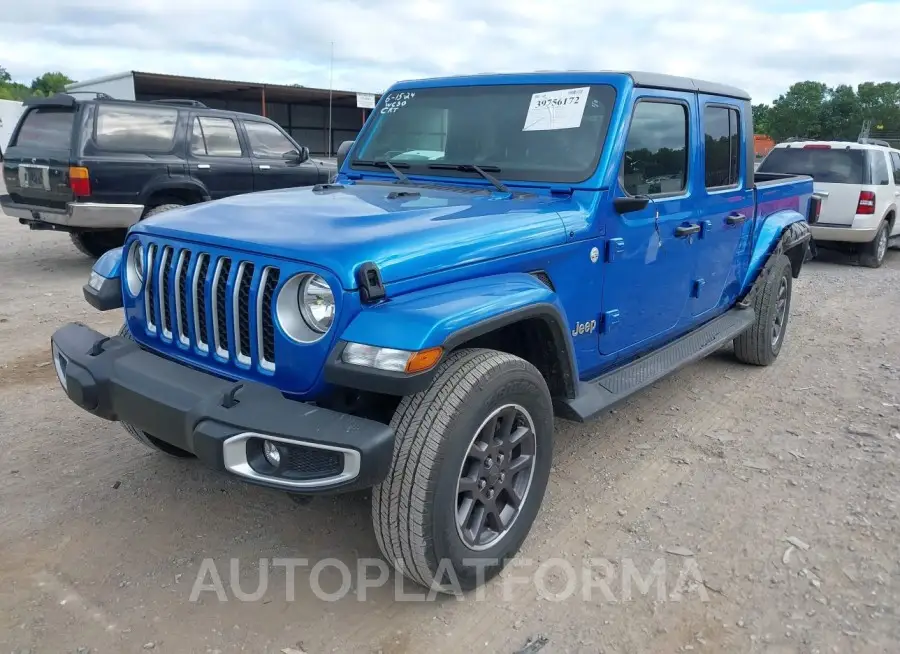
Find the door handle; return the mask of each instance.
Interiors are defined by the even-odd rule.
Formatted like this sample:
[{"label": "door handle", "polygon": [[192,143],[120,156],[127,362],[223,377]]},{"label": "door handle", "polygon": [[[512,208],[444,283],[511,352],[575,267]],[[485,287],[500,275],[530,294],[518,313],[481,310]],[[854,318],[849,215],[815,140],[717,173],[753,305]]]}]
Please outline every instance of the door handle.
[{"label": "door handle", "polygon": [[895,196],[900,196],[900,191],[895,191]]},{"label": "door handle", "polygon": [[727,215],[725,220],[726,224],[730,225],[734,225],[742,223],[747,220],[747,216],[743,214],[737,213]]},{"label": "door handle", "polygon": [[268,170],[272,167],[270,165],[266,164],[261,164],[257,167],[261,170]]},{"label": "door handle", "polygon": [[199,164],[197,165],[198,169],[210,169],[210,165],[208,164]]},{"label": "door handle", "polygon": [[674,234],[676,237],[681,238],[687,237],[699,233],[701,230],[701,226],[698,224],[693,224],[689,225],[684,225],[680,226],[675,229]]}]

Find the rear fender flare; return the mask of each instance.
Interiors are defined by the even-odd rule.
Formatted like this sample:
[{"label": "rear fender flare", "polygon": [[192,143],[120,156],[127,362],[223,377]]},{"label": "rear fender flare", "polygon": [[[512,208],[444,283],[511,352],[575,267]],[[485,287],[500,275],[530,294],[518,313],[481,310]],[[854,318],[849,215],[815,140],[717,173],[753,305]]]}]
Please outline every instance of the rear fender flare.
[{"label": "rear fender flare", "polygon": [[202,202],[209,201],[211,197],[207,188],[199,181],[190,177],[184,176],[170,176],[166,175],[155,177],[148,182],[141,191],[140,198],[140,203],[147,207],[150,200],[154,195],[168,191],[187,191],[200,197]]},{"label": "rear fender flare", "polygon": [[745,304],[752,291],[765,276],[767,265],[776,255],[787,254],[792,264],[792,273],[795,278],[799,276],[811,236],[808,222],[802,214],[794,210],[784,210],[772,214],[764,219],[758,229],[747,272],[742,286],[741,303]]}]

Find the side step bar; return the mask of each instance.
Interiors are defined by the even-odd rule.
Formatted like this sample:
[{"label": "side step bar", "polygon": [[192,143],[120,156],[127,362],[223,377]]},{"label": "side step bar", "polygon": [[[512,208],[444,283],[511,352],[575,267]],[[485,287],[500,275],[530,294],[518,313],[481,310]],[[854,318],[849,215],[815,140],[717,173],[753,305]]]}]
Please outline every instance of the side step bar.
[{"label": "side step bar", "polygon": [[752,308],[732,310],[657,350],[588,382],[579,382],[577,398],[555,398],[556,413],[560,417],[579,422],[590,420],[637,391],[649,386],[663,377],[687,364],[707,356],[751,326],[755,320],[755,314]]}]

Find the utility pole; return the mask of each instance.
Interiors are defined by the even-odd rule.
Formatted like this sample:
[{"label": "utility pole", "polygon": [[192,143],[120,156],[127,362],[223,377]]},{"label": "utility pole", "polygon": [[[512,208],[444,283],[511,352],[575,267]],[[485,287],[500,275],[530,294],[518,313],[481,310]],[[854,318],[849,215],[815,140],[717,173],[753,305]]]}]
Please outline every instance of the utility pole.
[{"label": "utility pole", "polygon": [[332,134],[332,113],[333,91],[333,78],[334,56],[334,41],[331,42],[330,67],[329,96],[328,130],[328,144],[327,149],[329,159],[332,155],[332,145],[333,141]]}]

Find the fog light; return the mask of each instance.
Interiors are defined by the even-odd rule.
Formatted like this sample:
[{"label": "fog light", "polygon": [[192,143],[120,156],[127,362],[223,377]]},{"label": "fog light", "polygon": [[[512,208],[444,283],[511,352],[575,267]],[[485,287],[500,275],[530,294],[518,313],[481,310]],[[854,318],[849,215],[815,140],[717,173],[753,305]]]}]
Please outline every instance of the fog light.
[{"label": "fog light", "polygon": [[281,453],[277,446],[271,441],[266,440],[263,444],[263,452],[266,459],[273,467],[278,467],[279,463],[280,463]]},{"label": "fog light", "polygon": [[58,349],[55,343],[53,343],[51,349],[51,355],[58,379],[64,390],[67,390],[66,369],[67,362]]}]

